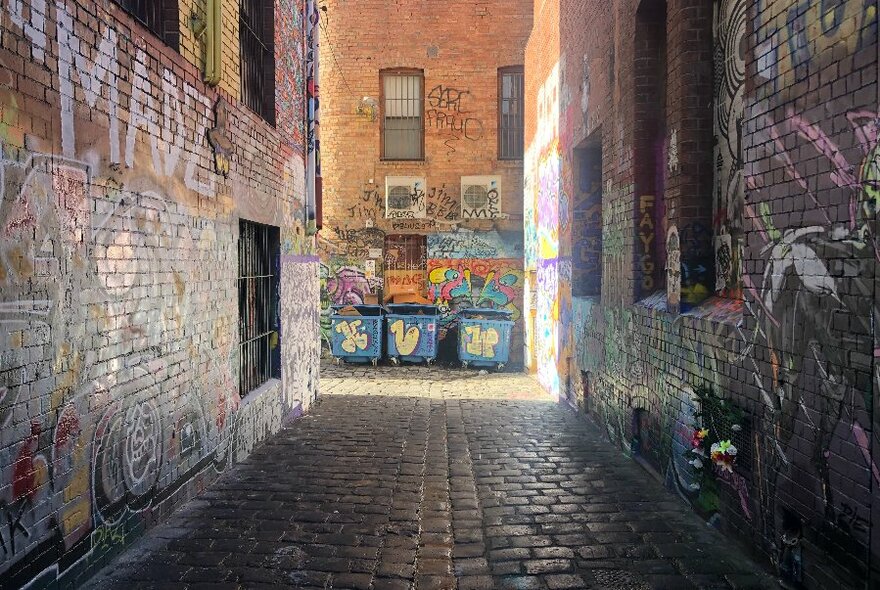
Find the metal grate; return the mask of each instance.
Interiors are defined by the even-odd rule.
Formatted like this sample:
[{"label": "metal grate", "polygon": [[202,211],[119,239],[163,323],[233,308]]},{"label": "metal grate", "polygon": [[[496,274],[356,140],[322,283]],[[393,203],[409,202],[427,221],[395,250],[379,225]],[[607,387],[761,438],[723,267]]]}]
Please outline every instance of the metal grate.
[{"label": "metal grate", "polygon": [[423,112],[423,75],[419,73],[382,73],[383,95],[383,108],[382,149],[383,159],[396,160],[419,160],[423,158],[423,141],[424,135]]},{"label": "metal grate", "polygon": [[125,10],[146,27],[174,49],[178,48],[179,32],[178,28],[179,18],[178,0],[116,0],[117,4]]},{"label": "metal grate", "polygon": [[517,160],[523,158],[524,146],[524,73],[521,67],[506,68],[499,71],[499,159],[506,160]]},{"label": "metal grate", "polygon": [[479,185],[468,185],[465,190],[464,194],[462,195],[464,207],[471,210],[484,209],[488,206],[488,192],[485,186]]},{"label": "metal grate", "polygon": [[279,228],[241,220],[239,244],[239,320],[240,346],[240,393],[243,397],[273,377],[280,377],[278,334],[279,284],[277,271],[279,262]]},{"label": "metal grate", "polygon": [[240,0],[239,29],[241,60],[241,86],[242,102],[271,124],[275,125],[274,78],[274,3],[269,0]]},{"label": "metal grate", "polygon": [[388,193],[388,208],[399,210],[408,210],[412,205],[412,200],[409,187],[403,186],[392,186]]}]

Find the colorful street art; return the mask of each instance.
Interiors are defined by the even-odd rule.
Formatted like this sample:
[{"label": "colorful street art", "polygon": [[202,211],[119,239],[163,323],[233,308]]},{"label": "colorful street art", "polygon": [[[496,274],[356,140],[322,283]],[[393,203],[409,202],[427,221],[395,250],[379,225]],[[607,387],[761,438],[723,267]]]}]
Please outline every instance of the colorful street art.
[{"label": "colorful street art", "polygon": [[[789,588],[873,587],[880,556],[880,502],[876,501],[880,483],[880,381],[877,214],[880,197],[880,117],[876,101],[877,2],[834,2],[769,0],[719,0],[714,3],[714,163],[713,222],[679,224],[673,209],[664,227],[651,212],[657,201],[632,191],[633,150],[626,126],[634,115],[618,87],[581,100],[603,120],[603,156],[614,162],[603,196],[601,248],[605,281],[600,297],[575,296],[569,308],[564,225],[568,158],[583,137],[568,140],[570,121],[562,104],[567,87],[594,88],[597,77],[580,81],[580,68],[566,71],[564,84],[536,77],[535,115],[539,123],[526,157],[526,268],[536,268],[534,345],[538,377],[545,388],[591,414],[604,428],[612,444],[648,463],[710,523],[765,553]],[[709,386],[746,415],[734,432],[739,459],[728,469],[715,470],[714,485],[706,487],[687,456],[700,407],[693,391]],[[692,159],[684,128],[673,123],[663,167],[671,174],[681,175]],[[663,269],[668,289],[633,304],[633,285]],[[714,243],[714,279],[696,280],[709,270],[689,254],[701,243]],[[642,241],[666,252],[665,268],[646,267],[636,245]],[[612,35],[610,26],[585,33],[592,44],[603,48],[628,42]],[[562,20],[561,43],[577,47],[584,30]],[[869,78],[862,91],[852,91],[841,80]],[[577,277],[584,258],[576,248],[571,255]],[[840,74],[841,84],[819,82],[832,71]],[[756,59],[754,77],[746,67],[751,54]],[[611,79],[631,75],[620,66]],[[558,97],[560,109],[547,104],[547,97]]]},{"label": "colorful street art", "polygon": [[[318,265],[303,231],[304,160],[294,147],[275,134],[271,150],[249,146],[247,171],[242,169],[241,143],[233,142],[229,168],[217,175],[210,141],[275,133],[231,103],[223,130],[215,119],[218,92],[193,79],[193,69],[154,59],[154,38],[134,37],[102,3],[61,1],[10,1],[0,5],[3,41],[0,58],[0,312],[0,587],[74,587],[140,536],[144,530],[210,484],[230,463],[244,459],[258,443],[305,410],[317,392]],[[238,295],[236,285],[239,217],[253,213],[254,220],[282,227],[280,333],[283,354],[279,377],[252,394],[239,391]],[[59,90],[28,117],[20,117],[25,83],[32,91]],[[10,43],[32,58],[17,75],[6,76]],[[285,180],[282,187],[259,182],[261,175]],[[94,15],[91,31],[79,17],[85,11]],[[291,13],[284,23],[302,19]]]},{"label": "colorful street art", "polygon": [[522,264],[520,260],[508,259],[483,260],[465,259],[428,260],[428,299],[448,311],[472,308],[500,309],[512,312],[514,321],[521,317],[520,301],[522,300],[523,280]]},{"label": "colorful street art", "polygon": [[[533,341],[539,381],[551,395],[559,396],[567,379],[568,366],[566,358],[570,326],[560,326],[560,313],[571,313],[562,306],[570,300],[572,271],[571,259],[560,260],[561,253],[571,251],[570,232],[572,208],[569,203],[569,196],[574,194],[574,186],[564,186],[563,175],[564,164],[559,144],[559,128],[563,94],[561,71],[565,61],[563,55],[542,83],[537,96],[537,114],[538,124],[535,137],[526,151],[525,173],[534,183],[534,196],[526,195],[526,201],[534,199],[531,213],[534,217],[534,234],[526,236],[526,243],[535,250],[526,254],[535,257],[536,281],[536,313],[529,340]],[[571,171],[567,170],[567,180],[571,182]]]}]

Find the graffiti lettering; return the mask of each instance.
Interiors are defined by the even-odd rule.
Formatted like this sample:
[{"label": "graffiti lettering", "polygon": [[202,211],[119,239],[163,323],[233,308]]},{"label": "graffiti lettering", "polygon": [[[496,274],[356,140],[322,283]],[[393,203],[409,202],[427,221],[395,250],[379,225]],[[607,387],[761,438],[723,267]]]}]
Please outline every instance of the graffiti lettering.
[{"label": "graffiti lettering", "polygon": [[351,321],[340,321],[336,327],[336,332],[343,335],[344,340],[341,345],[344,350],[349,353],[354,353],[358,350],[366,350],[369,345],[369,334],[363,328],[363,320],[353,320]]},{"label": "graffiti lettering", "polygon": [[448,137],[444,142],[448,149],[447,156],[455,152],[457,143],[463,138],[474,142],[483,138],[484,134],[483,122],[476,118],[467,116],[467,111],[463,109],[464,98],[470,95],[469,91],[456,89],[440,85],[431,90],[428,96],[428,103],[431,108],[426,113],[426,127],[434,129]]},{"label": "graffiti lettering", "polygon": [[486,358],[495,358],[495,347],[500,343],[500,336],[497,329],[491,327],[486,328],[476,325],[470,325],[465,328],[466,348],[468,354],[475,356]]},{"label": "graffiti lettering", "polygon": [[640,257],[642,277],[641,283],[644,295],[655,288],[655,284],[654,276],[655,266],[653,258],[652,246],[655,240],[654,209],[655,198],[651,195],[642,195],[639,200],[639,210],[640,218],[638,226],[639,230],[639,239],[642,253]]},{"label": "graffiti lettering", "polygon": [[401,355],[407,356],[413,354],[417,347],[421,336],[420,330],[417,325],[413,325],[406,327],[403,320],[397,320],[390,325],[390,330],[395,339],[395,343],[398,351]]},{"label": "graffiti lettering", "polygon": [[450,87],[445,87],[442,85],[438,85],[431,90],[427,97],[429,104],[432,108],[447,110],[458,112],[462,112],[463,99],[471,93],[466,90],[460,90]]}]

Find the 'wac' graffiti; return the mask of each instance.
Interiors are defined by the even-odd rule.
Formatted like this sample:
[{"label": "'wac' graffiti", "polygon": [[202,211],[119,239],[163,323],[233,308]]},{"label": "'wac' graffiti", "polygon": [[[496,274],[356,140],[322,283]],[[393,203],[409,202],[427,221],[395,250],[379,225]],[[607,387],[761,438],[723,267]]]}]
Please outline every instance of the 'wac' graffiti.
[{"label": "'wac' graffiti", "polygon": [[436,304],[453,311],[469,308],[482,308],[512,311],[514,320],[520,319],[521,313],[519,308],[524,280],[521,261],[515,260],[488,260],[448,259],[446,260],[430,260],[428,264],[428,276],[429,280],[428,295],[430,300]]}]

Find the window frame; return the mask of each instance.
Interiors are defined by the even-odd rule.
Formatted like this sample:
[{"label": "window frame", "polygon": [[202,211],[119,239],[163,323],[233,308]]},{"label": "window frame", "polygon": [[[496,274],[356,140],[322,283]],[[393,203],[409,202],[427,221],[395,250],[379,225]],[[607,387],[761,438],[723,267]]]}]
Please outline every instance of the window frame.
[{"label": "window frame", "polygon": [[[238,0],[239,54],[240,60],[239,75],[241,103],[273,127],[276,127],[275,81],[276,69],[274,35],[275,37],[274,0]],[[245,6],[249,2],[259,4],[259,11],[263,13],[261,17],[261,31],[254,31],[247,20]],[[250,52],[246,50],[245,41],[251,37],[261,45],[265,53],[262,57],[262,63],[254,64],[250,59]],[[259,68],[260,88],[252,90],[246,83],[248,68]],[[256,98],[250,95],[257,92],[260,94]]]},{"label": "window frame", "polygon": [[[238,291],[238,312],[239,394],[242,399],[270,381],[281,377],[280,347],[280,228],[241,218],[239,222],[238,259],[236,286]],[[254,311],[261,313],[264,324],[262,332],[258,333],[248,330],[248,326],[259,325],[259,319],[256,314],[248,315],[249,303],[255,303]],[[262,292],[263,301],[256,302],[261,295],[255,285],[254,280],[264,280],[269,292]],[[249,227],[253,228],[254,242],[246,242]],[[262,238],[262,252],[258,242]],[[257,270],[267,274],[253,274]],[[260,351],[260,343],[266,344]],[[251,243],[254,247],[247,249]]]},{"label": "window frame", "polygon": [[[379,77],[380,138],[380,161],[397,162],[416,162],[425,160],[425,134],[426,127],[425,114],[425,77],[424,70],[416,68],[391,68],[380,70]],[[417,158],[390,158],[385,156],[385,137],[386,129],[385,125],[386,115],[385,90],[385,79],[389,76],[419,76],[420,124],[419,133],[420,137],[419,154]]]},{"label": "window frame", "polygon": [[[161,16],[156,28],[152,24],[141,18],[132,5],[136,0],[113,0],[114,4],[140,25],[146,29],[166,45],[179,52],[180,46],[180,24],[179,15],[180,5],[179,0],[144,0],[144,4],[154,7],[158,4],[157,10]],[[170,21],[165,18],[169,14],[174,16]]]},{"label": "window frame", "polygon": [[[524,66],[519,65],[498,68],[497,79],[497,157],[499,161],[520,161],[524,160],[525,142],[524,138],[525,124],[525,87]],[[520,74],[522,81],[521,92],[518,98],[519,108],[519,130],[521,135],[519,145],[520,151],[518,155],[512,156],[508,156],[503,153],[504,118],[503,109],[503,104],[505,100],[503,92],[504,77],[511,74]]]}]

